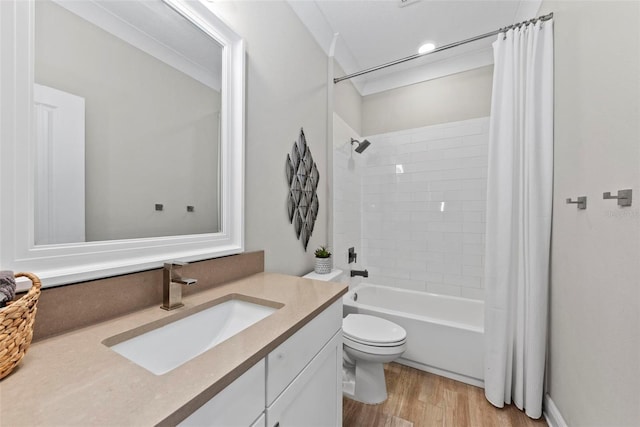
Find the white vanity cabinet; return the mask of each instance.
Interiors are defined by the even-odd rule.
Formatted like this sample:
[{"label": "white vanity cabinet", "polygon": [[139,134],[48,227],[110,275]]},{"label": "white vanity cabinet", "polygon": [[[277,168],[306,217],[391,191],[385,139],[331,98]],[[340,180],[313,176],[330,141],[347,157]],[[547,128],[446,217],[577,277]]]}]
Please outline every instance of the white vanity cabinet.
[{"label": "white vanity cabinet", "polygon": [[337,301],[302,328],[267,356],[267,378],[266,382],[267,406],[267,427],[310,426],[340,426],[342,419],[342,385],[341,381],[342,365],[342,302]]},{"label": "white vanity cabinet", "polygon": [[232,426],[257,427],[342,426],[342,300],[339,299],[318,315],[241,376],[179,424],[181,426]]}]

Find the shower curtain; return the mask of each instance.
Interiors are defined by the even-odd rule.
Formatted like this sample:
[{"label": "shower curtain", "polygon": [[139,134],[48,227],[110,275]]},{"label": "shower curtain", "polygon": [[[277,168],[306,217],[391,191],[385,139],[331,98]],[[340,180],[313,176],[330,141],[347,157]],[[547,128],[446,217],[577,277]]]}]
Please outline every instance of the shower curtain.
[{"label": "shower curtain", "polygon": [[547,318],[552,196],[553,127],[553,24],[550,19],[500,33],[493,45],[495,61],[490,126],[487,202],[485,275],[485,396],[494,406],[501,407],[512,402],[532,418],[539,418],[542,414],[543,385],[547,336]]}]

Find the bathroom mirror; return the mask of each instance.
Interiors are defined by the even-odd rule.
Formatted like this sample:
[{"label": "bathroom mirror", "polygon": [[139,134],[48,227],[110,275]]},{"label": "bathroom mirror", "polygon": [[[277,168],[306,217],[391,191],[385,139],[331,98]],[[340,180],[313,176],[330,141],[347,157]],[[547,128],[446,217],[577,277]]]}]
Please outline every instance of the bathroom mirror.
[{"label": "bathroom mirror", "polygon": [[42,278],[44,287],[158,267],[167,259],[198,260],[242,252],[243,248],[243,209],[244,47],[242,39],[216,17],[204,1],[152,0],[141,2],[102,0],[0,1],[0,14],[3,42],[0,53],[2,101],[1,122],[2,214],[0,218],[0,260],[4,269],[33,271]]},{"label": "bathroom mirror", "polygon": [[136,2],[116,1],[38,0],[35,4],[34,51],[34,89],[36,141],[35,245],[213,233],[219,232],[219,131],[221,92],[222,46],[200,28],[160,0]]}]

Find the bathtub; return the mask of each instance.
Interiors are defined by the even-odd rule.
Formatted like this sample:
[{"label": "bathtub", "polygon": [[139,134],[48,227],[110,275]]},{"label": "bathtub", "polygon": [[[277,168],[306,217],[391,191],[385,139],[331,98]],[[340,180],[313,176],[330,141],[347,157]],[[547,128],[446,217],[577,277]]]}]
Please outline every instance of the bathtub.
[{"label": "bathtub", "polygon": [[484,305],[483,301],[425,293],[370,284],[360,284],[343,296],[344,316],[351,313],[369,314],[387,319],[403,327],[407,333],[407,350],[397,362],[403,364],[470,384],[483,387],[484,369],[483,357],[484,347]]}]

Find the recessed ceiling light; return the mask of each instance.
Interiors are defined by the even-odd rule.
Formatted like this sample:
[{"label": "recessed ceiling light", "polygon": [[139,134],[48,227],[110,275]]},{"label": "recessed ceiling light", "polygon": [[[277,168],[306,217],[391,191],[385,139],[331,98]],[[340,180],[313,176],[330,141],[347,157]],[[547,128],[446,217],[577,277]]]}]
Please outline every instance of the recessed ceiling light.
[{"label": "recessed ceiling light", "polygon": [[435,48],[435,44],[430,42],[429,43],[425,43],[419,47],[418,52],[418,54],[423,54],[434,50]]}]

